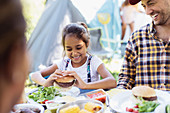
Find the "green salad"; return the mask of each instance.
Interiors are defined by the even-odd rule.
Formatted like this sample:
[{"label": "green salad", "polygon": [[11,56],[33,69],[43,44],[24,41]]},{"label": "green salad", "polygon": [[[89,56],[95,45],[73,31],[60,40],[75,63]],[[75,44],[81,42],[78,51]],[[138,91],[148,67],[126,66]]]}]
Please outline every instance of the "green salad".
[{"label": "green salad", "polygon": [[52,87],[40,87],[37,89],[39,90],[28,95],[29,98],[35,100],[33,101],[37,102],[41,104],[45,104],[46,101],[54,99],[54,97],[58,96],[61,97],[66,95],[63,95],[59,92],[55,86],[50,86]]},{"label": "green salad", "polygon": [[159,104],[159,103],[152,101],[142,101],[142,103],[138,103],[137,106],[138,104],[138,111],[141,112],[151,112],[155,110],[155,109]]},{"label": "green salad", "polygon": [[146,101],[141,97],[137,98],[141,100],[141,102],[136,104],[135,105],[135,106],[131,108],[126,107],[126,111],[136,113],[151,112],[153,112],[155,109],[159,104],[158,102],[154,101]]}]

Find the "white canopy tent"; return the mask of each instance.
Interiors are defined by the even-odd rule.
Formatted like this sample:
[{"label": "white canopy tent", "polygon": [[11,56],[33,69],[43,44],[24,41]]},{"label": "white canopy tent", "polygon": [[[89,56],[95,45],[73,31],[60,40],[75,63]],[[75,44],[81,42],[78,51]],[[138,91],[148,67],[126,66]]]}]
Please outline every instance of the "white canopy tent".
[{"label": "white canopy tent", "polygon": [[75,22],[80,21],[87,23],[86,22],[84,18],[78,10],[72,3],[70,0],[48,0],[45,11],[43,13],[41,17],[28,42],[28,49],[30,53],[31,63],[31,72],[36,71],[38,70],[38,66],[42,64],[43,65],[48,66],[53,63],[51,62],[54,60],[62,58],[63,47],[62,46],[61,42],[62,38],[61,36],[63,27],[67,24],[71,22]]}]

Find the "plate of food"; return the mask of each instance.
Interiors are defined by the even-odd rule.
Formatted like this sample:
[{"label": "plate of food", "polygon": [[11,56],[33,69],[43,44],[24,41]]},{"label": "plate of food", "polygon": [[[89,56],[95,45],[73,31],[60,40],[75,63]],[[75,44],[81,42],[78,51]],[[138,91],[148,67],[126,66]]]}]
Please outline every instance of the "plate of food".
[{"label": "plate of food", "polygon": [[55,100],[62,97],[66,96],[70,96],[74,95],[75,96],[79,95],[80,92],[78,88],[77,87],[73,87],[67,91],[63,91],[61,87],[55,86],[51,86],[49,87],[42,87],[36,88],[32,90],[28,93],[27,92],[26,96],[28,103],[37,104],[45,105],[45,102],[49,100]]},{"label": "plate of food", "polygon": [[106,99],[106,92],[102,89],[98,89],[84,94],[81,94],[90,99],[93,99],[101,101],[103,103],[105,103]]},{"label": "plate of food", "polygon": [[164,91],[158,90],[154,90],[154,89],[147,86],[139,86],[135,87],[131,90],[126,90],[120,93],[119,93],[111,98],[110,102],[110,106],[115,110],[118,112],[153,112],[157,106],[166,102],[169,102],[170,100],[170,94]]},{"label": "plate of food", "polygon": [[56,113],[74,113],[72,112],[77,113],[103,113],[104,111],[104,107],[103,103],[97,100],[87,99],[83,100],[78,100],[74,102],[68,103],[58,108]]},{"label": "plate of food", "polygon": [[11,112],[12,113],[44,113],[44,107],[38,104],[16,104],[13,108]]},{"label": "plate of food", "polygon": [[52,86],[50,87],[41,87],[34,89],[28,93],[27,92],[26,96],[28,103],[36,104],[40,104],[45,105],[45,102],[49,100],[53,100],[54,98],[59,97],[65,96],[65,94],[63,94],[54,87]]}]

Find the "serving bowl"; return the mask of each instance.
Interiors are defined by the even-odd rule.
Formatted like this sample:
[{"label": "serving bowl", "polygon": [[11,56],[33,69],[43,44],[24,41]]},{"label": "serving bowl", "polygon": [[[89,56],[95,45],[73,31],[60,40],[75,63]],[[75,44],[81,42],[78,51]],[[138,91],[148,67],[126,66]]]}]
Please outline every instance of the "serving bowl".
[{"label": "serving bowl", "polygon": [[[38,104],[16,104],[13,108],[13,110],[20,110],[29,111],[27,110],[35,111],[35,113],[44,113],[44,107],[42,105]],[[17,111],[13,112],[15,111],[11,111],[11,113],[15,113]]]},{"label": "serving bowl", "polygon": [[97,100],[87,99],[83,100],[78,100],[74,102],[68,103],[62,106],[57,109],[56,113],[60,113],[61,110],[68,107],[76,105],[80,108],[80,110],[84,109],[85,104],[89,102],[94,103],[94,104],[99,106],[102,108],[96,113],[104,113],[104,107],[103,103]]}]

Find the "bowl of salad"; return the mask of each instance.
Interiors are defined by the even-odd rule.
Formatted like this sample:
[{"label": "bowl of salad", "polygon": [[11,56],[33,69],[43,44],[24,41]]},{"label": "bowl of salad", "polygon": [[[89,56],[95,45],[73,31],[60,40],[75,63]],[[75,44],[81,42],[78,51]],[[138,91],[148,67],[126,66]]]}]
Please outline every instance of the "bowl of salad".
[{"label": "bowl of salad", "polygon": [[55,99],[57,97],[62,97],[67,95],[65,94],[64,94],[57,89],[57,87],[51,86],[49,87],[39,87],[35,89],[29,93],[25,94],[28,96],[26,96],[28,103],[36,104],[40,104],[45,105],[45,103],[46,101]]}]

